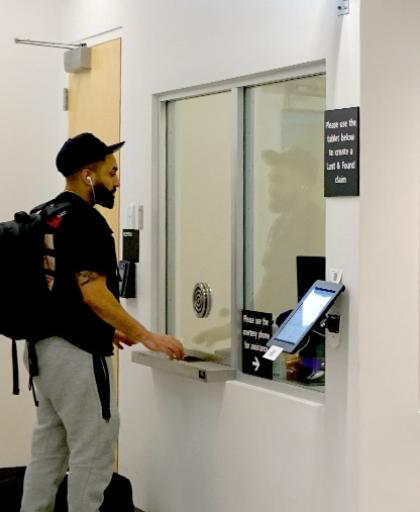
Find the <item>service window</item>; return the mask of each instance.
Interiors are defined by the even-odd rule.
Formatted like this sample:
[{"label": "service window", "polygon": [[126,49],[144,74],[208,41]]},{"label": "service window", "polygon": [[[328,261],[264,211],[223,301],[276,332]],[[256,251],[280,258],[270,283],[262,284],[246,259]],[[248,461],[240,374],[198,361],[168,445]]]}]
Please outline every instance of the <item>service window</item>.
[{"label": "service window", "polygon": [[[262,323],[271,318],[278,321],[292,309],[316,279],[325,279],[325,203],[323,187],[323,119],[325,108],[325,74],[306,73],[298,78],[263,76],[260,81],[235,80],[224,89],[208,87],[188,98],[166,95],[160,99],[161,167],[164,186],[161,190],[162,212],[160,246],[161,259],[160,304],[161,317],[166,319],[163,328],[182,339],[189,353],[199,353],[244,371],[243,340],[240,323],[243,310],[254,312]],[[322,389],[325,381],[325,339],[321,329],[311,337],[298,353],[281,357],[262,373],[261,356],[266,344],[259,347],[261,353],[248,361],[249,375]]]}]

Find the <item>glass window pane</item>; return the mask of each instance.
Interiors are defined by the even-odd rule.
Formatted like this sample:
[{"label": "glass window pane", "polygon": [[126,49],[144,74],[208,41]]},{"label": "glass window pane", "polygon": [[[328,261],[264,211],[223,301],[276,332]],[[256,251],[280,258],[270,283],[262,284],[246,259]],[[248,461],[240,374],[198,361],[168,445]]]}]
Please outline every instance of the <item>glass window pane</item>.
[{"label": "glass window pane", "polygon": [[[229,92],[169,102],[167,110],[167,262],[167,315],[168,331],[180,338],[188,350],[196,350],[210,354],[230,354],[231,259],[231,113]],[[207,284],[211,291],[211,307],[209,315],[203,318],[197,316],[193,306],[193,290],[197,283]],[[197,293],[195,304],[199,311],[202,305]]]},{"label": "glass window pane", "polygon": [[[273,313],[274,319],[282,312],[292,309],[298,302],[298,286],[308,288],[316,278],[324,278],[318,274],[325,271],[325,202],[323,194],[323,118],[325,107],[325,76],[314,76],[250,88],[246,90],[245,102],[246,112],[245,162],[245,304],[247,309]],[[288,366],[278,370],[278,379],[287,378],[310,384],[322,384],[324,367],[324,343],[319,346],[312,343],[302,353],[288,358]],[[308,379],[316,374],[319,378]]]}]

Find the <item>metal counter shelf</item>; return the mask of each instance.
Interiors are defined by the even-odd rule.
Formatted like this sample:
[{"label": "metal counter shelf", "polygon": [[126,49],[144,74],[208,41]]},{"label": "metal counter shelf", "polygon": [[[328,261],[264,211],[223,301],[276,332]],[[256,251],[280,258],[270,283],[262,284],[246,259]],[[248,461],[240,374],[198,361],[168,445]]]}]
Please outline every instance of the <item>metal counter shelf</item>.
[{"label": "metal counter shelf", "polygon": [[132,353],[132,362],[177,375],[183,377],[204,382],[221,382],[236,379],[236,369],[221,363],[221,359],[217,355],[213,356],[204,352],[189,350],[186,351],[186,360],[179,361],[177,360],[170,360],[165,354],[143,350],[134,350]]}]

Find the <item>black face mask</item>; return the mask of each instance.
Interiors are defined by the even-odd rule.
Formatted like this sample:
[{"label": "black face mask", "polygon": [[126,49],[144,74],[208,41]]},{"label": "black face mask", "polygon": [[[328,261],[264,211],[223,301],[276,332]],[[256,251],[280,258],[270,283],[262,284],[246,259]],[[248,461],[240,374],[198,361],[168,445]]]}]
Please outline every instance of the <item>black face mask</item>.
[{"label": "black face mask", "polygon": [[98,204],[106,208],[111,209],[113,208],[115,199],[114,194],[116,190],[115,188],[111,191],[106,188],[103,184],[95,184],[93,188],[94,194],[94,200],[95,204]]}]

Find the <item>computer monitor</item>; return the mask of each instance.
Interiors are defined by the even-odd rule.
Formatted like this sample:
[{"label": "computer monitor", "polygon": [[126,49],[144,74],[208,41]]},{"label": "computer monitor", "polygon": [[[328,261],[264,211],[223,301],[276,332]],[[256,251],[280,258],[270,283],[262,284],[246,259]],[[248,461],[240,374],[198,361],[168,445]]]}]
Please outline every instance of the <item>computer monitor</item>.
[{"label": "computer monitor", "polygon": [[[296,272],[297,294],[297,301],[298,303],[316,280],[325,280],[325,276],[326,258],[323,256],[306,256],[300,255],[296,257]],[[290,313],[291,309],[280,312],[275,320],[276,325],[280,326]]]},{"label": "computer monitor", "polygon": [[296,257],[296,265],[297,287],[297,301],[298,303],[316,280],[325,280],[325,276],[326,260],[325,256],[308,256],[300,255]]}]

